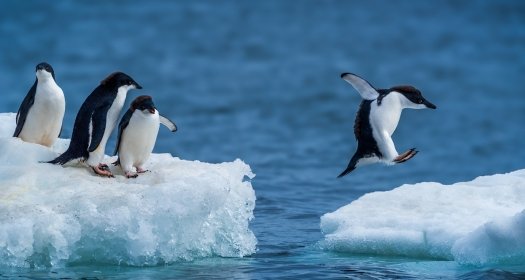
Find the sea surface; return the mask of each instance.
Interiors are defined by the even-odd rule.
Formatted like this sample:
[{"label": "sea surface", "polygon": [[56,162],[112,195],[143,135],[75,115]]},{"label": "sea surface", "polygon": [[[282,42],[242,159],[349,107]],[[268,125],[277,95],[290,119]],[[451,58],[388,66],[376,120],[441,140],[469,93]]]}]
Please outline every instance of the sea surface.
[{"label": "sea surface", "polygon": [[[525,168],[525,89],[525,1],[513,1],[162,1],[29,1],[7,0],[0,3],[0,112],[15,112],[34,80],[34,69],[37,62],[46,61],[54,67],[57,81],[64,91],[67,103],[62,137],[70,138],[76,112],[87,95],[111,72],[119,70],[130,74],[144,89],[129,92],[126,105],[139,94],[151,95],[160,112],[175,121],[180,129],[175,135],[161,128],[154,152],[171,154],[184,159],[217,163],[241,159],[250,165],[256,176],[252,181],[257,199],[251,228],[258,240],[256,254],[241,258],[204,258],[155,267],[135,267],[87,264],[45,269],[0,268],[0,279],[169,279],[174,278],[195,279],[328,279],[332,278],[369,279],[525,279],[525,266],[463,266],[453,261],[385,256],[340,254],[319,249],[318,242],[323,239],[319,224],[321,215],[336,210],[369,192],[390,190],[403,184],[432,181],[448,184],[490,174],[503,173]],[[406,83],[416,86],[428,100],[437,105],[438,110],[405,110],[393,138],[399,152],[415,147],[421,152],[404,164],[391,167],[376,165],[362,167],[340,180],[335,178],[346,166],[356,147],[352,124],[361,98],[353,88],[339,77],[343,71],[361,75],[379,89]],[[115,143],[114,136],[107,145],[111,151]]]}]

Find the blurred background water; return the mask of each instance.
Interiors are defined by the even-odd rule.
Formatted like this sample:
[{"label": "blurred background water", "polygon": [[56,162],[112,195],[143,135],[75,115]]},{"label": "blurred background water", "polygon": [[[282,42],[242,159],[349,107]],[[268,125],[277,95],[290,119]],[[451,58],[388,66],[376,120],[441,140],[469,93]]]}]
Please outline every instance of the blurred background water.
[{"label": "blurred background water", "polygon": [[[463,267],[451,261],[425,260],[346,255],[320,251],[314,245],[323,238],[319,228],[319,217],[349,203],[365,193],[391,189],[403,184],[430,181],[449,183],[470,180],[478,176],[508,172],[525,167],[525,98],[522,84],[525,71],[525,2],[519,1],[143,1],[24,1],[9,0],[0,2],[0,70],[1,112],[15,112],[34,80],[34,66],[44,60],[54,67],[57,81],[64,91],[67,104],[62,137],[70,137],[76,113],[85,98],[104,77],[117,69],[129,74],[145,88],[128,94],[127,104],[138,95],[151,94],[160,112],[177,122],[180,131],[173,135],[165,129],[160,130],[155,152],[168,152],[183,159],[211,162],[222,162],[242,158],[258,176],[252,182],[258,198],[251,227],[258,239],[258,251],[255,255],[239,259],[210,258],[158,267],[141,268],[86,265],[39,271],[24,269],[1,269],[0,278],[24,277],[35,278],[159,279],[172,277],[221,278],[385,278],[525,278],[525,268]],[[360,98],[350,85],[338,78],[341,72],[356,72],[379,88],[409,83],[420,89],[425,97],[438,106],[438,110],[405,110],[394,137],[399,152],[416,146],[421,152],[413,159],[394,168],[377,165],[360,168],[341,180],[335,178],[345,167],[356,146],[353,134],[353,122]],[[113,151],[115,138],[106,146]]]}]

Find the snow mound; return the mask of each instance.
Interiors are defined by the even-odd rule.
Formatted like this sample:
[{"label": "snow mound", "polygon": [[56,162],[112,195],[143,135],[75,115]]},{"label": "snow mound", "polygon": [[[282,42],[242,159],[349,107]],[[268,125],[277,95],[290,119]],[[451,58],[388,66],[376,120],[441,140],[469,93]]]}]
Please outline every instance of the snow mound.
[{"label": "snow mound", "polygon": [[420,183],[413,185],[404,185],[391,191],[370,193],[333,212],[321,216],[321,229],[325,237],[320,243],[323,249],[352,253],[407,256],[414,257],[424,257],[453,260],[463,264],[481,265],[492,264],[525,264],[525,169],[505,174],[479,177],[472,181],[447,185],[436,183]]},{"label": "snow mound", "polygon": [[[67,148],[68,140],[61,139],[51,148],[24,142],[11,136],[15,127],[15,113],[0,114],[0,266],[29,267],[46,267],[88,263],[134,265],[158,265],[208,256],[241,257],[255,253],[256,239],[249,226],[255,204],[255,195],[250,182],[244,179],[254,177],[249,166],[240,160],[228,163],[214,164],[181,160],[168,154],[153,154],[145,168],[152,170],[135,179],[126,179],[120,170],[113,169],[117,178],[111,179],[95,176],[87,168],[79,166],[62,167],[38,162],[52,159]],[[106,163],[114,162],[115,158],[106,157]]]}]

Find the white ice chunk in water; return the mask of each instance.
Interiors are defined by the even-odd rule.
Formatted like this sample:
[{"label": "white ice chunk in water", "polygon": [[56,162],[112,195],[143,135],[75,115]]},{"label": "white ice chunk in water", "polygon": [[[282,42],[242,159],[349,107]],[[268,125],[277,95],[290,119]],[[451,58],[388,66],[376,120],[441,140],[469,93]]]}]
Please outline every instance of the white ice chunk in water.
[{"label": "white ice chunk in water", "polygon": [[[255,204],[255,194],[250,182],[243,179],[255,177],[249,166],[240,160],[217,164],[181,160],[168,154],[153,154],[145,167],[151,171],[141,175],[136,179],[126,179],[118,168],[111,167],[117,176],[113,180],[96,176],[85,166],[71,166],[65,167],[38,162],[52,159],[67,148],[68,140],[60,139],[51,149],[36,144],[26,143],[17,138],[11,137],[15,127],[15,114],[0,114],[0,266],[26,267],[31,266],[56,266],[89,263],[137,265],[155,265],[209,256],[240,257],[254,254],[256,247],[256,239],[249,226]],[[106,164],[115,161],[116,157],[105,157]]]},{"label": "white ice chunk in water", "polygon": [[321,228],[325,238],[319,243],[324,249],[351,253],[407,256],[419,258],[424,257],[452,260],[465,264],[483,265],[492,263],[515,264],[525,264],[525,169],[505,174],[480,177],[472,181],[446,185],[435,183],[420,183],[413,185],[404,185],[390,191],[369,193],[334,212],[321,216]]},{"label": "white ice chunk in water", "polygon": [[463,238],[457,240],[452,248],[452,252],[455,258],[458,262],[476,265],[480,265],[490,263],[500,263],[525,264],[525,210],[515,215],[495,220],[486,223]]}]

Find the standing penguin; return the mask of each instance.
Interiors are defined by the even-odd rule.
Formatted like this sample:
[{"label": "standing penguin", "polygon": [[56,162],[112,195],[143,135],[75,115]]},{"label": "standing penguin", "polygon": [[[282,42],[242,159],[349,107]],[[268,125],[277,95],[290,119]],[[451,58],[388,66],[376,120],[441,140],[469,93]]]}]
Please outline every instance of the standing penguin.
[{"label": "standing penguin", "polygon": [[353,86],[363,99],[357,113],[354,125],[354,132],[358,145],[357,150],[351,159],[347,167],[338,177],[342,177],[354,170],[357,166],[379,162],[390,164],[402,163],[410,159],[418,153],[414,147],[399,155],[391,137],[397,126],[400,118],[401,112],[404,108],[419,109],[429,108],[436,109],[436,106],[425,99],[419,90],[411,86],[397,86],[387,89],[380,89],[376,90],[372,85],[362,78],[352,73],[343,73],[341,77]]},{"label": "standing penguin", "polygon": [[118,117],[124,104],[128,90],[133,89],[139,89],[143,88],[129,76],[121,72],[116,72],[111,74],[101,82],[85,100],[76,116],[70,144],[67,150],[49,163],[62,165],[72,160],[76,159],[87,160],[87,164],[93,169],[95,173],[102,176],[113,177],[107,165],[101,162],[104,156],[106,143],[118,120]]},{"label": "standing penguin", "polygon": [[18,137],[27,142],[35,143],[49,147],[53,145],[60,133],[65,110],[65,101],[62,89],[57,85],[53,68],[48,63],[42,62],[36,66],[36,79],[19,108],[16,118],[16,128],[13,137]]},{"label": "standing penguin", "polygon": [[[161,123],[170,129],[174,133],[177,129],[176,125],[170,120],[160,115],[156,109],[151,97],[144,95],[138,97],[132,102],[130,107],[120,121],[116,147],[114,155],[118,154],[118,160],[113,164],[121,166],[127,178],[134,178],[138,176],[138,173],[143,173],[147,171],[143,169],[143,164],[147,161],[152,151],[155,144],[159,128],[159,123]],[[136,167],[136,173],[133,173],[133,167]]]}]

